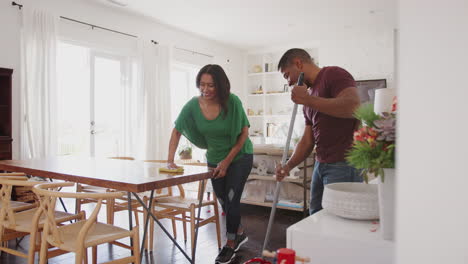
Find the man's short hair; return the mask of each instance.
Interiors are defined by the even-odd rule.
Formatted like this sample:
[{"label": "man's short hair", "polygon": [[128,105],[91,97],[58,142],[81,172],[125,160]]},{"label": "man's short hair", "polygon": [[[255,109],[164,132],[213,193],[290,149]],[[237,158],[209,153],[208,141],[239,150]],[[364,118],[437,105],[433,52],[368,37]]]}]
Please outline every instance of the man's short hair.
[{"label": "man's short hair", "polygon": [[294,59],[298,58],[299,59],[304,63],[313,63],[313,59],[309,54],[308,52],[303,49],[296,48],[292,48],[285,52],[281,58],[278,64],[278,70],[280,70],[292,64]]}]

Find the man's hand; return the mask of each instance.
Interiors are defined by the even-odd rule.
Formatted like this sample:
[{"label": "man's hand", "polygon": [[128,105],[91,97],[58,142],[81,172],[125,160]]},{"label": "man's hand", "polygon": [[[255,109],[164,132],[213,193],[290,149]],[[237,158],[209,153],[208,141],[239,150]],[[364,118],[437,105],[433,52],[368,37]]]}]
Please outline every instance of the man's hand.
[{"label": "man's hand", "polygon": [[276,166],[276,180],[278,181],[282,181],[285,177],[289,175],[290,169],[288,165],[286,163],[284,167],[279,163],[277,163]]},{"label": "man's hand", "polygon": [[217,166],[213,171],[213,175],[215,179],[225,177],[226,175],[227,169],[229,166],[230,162],[226,160],[222,160],[224,161],[219,162]]},{"label": "man's hand", "polygon": [[307,102],[307,99],[309,96],[307,92],[307,86],[303,85],[301,86],[294,86],[291,92],[291,99],[294,103],[298,104],[303,105]]}]

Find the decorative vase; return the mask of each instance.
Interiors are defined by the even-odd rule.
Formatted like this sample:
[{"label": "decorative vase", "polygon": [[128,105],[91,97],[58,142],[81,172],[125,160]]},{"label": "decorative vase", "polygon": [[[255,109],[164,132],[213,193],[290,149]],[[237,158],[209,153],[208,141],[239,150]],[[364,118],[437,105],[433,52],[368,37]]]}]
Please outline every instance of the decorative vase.
[{"label": "decorative vase", "polygon": [[378,185],[379,207],[380,223],[380,227],[383,239],[388,240],[393,240],[394,236],[395,216],[395,168],[384,168],[384,182],[382,182],[382,177],[377,177],[379,178]]}]

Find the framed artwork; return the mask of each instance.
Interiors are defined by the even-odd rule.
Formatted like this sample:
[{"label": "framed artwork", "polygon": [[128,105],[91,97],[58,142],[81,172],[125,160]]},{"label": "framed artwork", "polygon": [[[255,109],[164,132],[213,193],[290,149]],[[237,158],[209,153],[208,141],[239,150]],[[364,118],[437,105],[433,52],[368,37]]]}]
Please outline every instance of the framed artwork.
[{"label": "framed artwork", "polygon": [[356,87],[358,91],[359,96],[361,100],[361,103],[369,102],[373,103],[374,102],[375,94],[375,90],[383,88],[387,88],[386,79],[375,79],[373,80],[356,80]]}]

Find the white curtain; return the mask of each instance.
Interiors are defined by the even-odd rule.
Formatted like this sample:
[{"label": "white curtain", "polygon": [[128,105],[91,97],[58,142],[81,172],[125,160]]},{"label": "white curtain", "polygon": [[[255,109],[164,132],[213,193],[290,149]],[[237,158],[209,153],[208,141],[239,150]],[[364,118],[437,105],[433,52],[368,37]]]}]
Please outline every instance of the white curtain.
[{"label": "white curtain", "polygon": [[56,121],[56,54],[58,17],[41,10],[28,9],[26,6],[23,10],[21,37],[21,108],[24,119],[22,123],[22,149],[21,154],[22,158],[44,158],[56,155],[56,131],[55,127]]},{"label": "white curtain", "polygon": [[170,47],[159,44],[157,45],[147,40],[141,40],[139,44],[140,58],[140,84],[143,88],[144,94],[144,105],[143,103],[144,118],[141,125],[143,133],[143,140],[139,142],[143,147],[144,156],[139,158],[146,159],[166,159],[170,134],[173,126],[170,119]]}]

